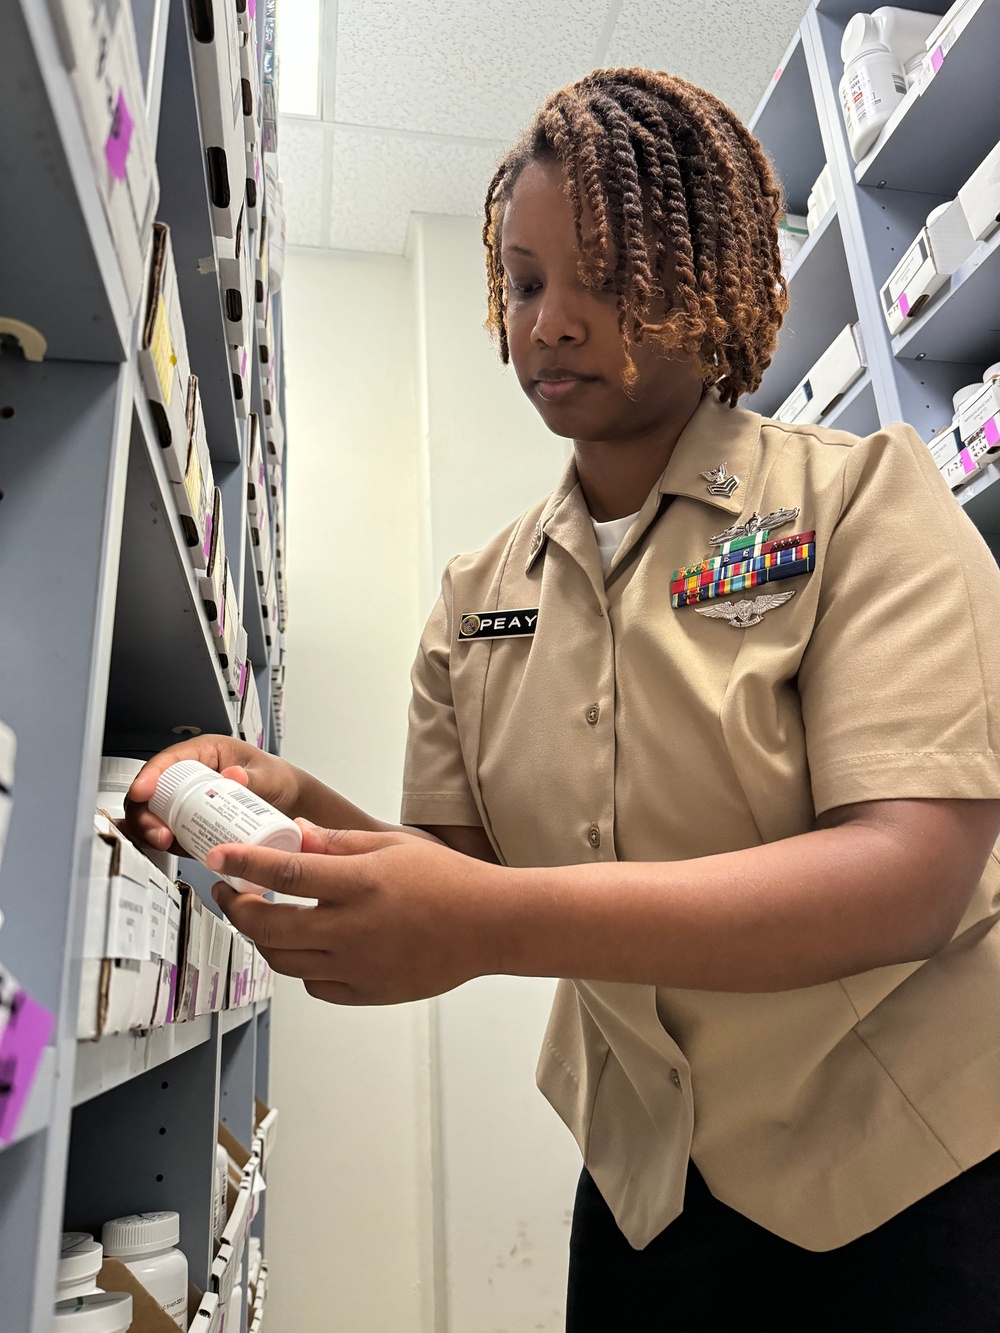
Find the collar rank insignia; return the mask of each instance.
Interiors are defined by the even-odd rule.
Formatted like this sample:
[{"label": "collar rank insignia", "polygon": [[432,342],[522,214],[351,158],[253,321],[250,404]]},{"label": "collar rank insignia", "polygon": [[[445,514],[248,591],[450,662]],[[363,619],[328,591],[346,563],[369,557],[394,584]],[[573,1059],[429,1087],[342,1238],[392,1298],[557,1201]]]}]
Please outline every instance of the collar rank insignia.
[{"label": "collar rank insignia", "polygon": [[458,641],[527,636],[533,635],[537,624],[538,608],[527,609],[484,611],[477,613],[465,613],[460,618],[458,632]]},{"label": "collar rank insignia", "polygon": [[801,511],[797,508],[782,508],[763,516],[755,511],[745,523],[733,525],[709,539],[711,546],[719,546],[730,540],[749,536],[763,529],[774,529],[793,521]]},{"label": "collar rank insignia", "polygon": [[740,484],[740,479],[733,475],[728,475],[728,464],[724,462],[714,468],[704,471],[700,475],[710,483],[706,488],[709,494],[731,498]]},{"label": "collar rank insignia", "polygon": [[760,623],[767,612],[786,602],[794,596],[794,589],[780,593],[759,595],[752,600],[746,599],[734,603],[728,601],[696,608],[699,614],[709,617],[726,619],[733,628],[744,629]]}]

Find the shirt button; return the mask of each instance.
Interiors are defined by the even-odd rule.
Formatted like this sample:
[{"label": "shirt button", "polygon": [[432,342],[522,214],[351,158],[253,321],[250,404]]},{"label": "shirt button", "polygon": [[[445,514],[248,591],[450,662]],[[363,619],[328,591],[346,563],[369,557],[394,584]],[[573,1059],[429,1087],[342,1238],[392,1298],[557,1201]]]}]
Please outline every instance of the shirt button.
[{"label": "shirt button", "polygon": [[669,1077],[674,1086],[680,1089],[682,1085],[680,1074],[677,1068],[671,1068]]},{"label": "shirt button", "polygon": [[600,714],[600,710],[599,705],[593,704],[587,709],[586,714],[587,722],[591,725],[597,724]]},{"label": "shirt button", "polygon": [[595,824],[590,827],[588,835],[588,839],[591,846],[596,849],[601,845],[601,835],[599,827]]},{"label": "shirt button", "polygon": [[603,607],[599,606],[596,609],[598,617],[603,617],[604,615]]}]

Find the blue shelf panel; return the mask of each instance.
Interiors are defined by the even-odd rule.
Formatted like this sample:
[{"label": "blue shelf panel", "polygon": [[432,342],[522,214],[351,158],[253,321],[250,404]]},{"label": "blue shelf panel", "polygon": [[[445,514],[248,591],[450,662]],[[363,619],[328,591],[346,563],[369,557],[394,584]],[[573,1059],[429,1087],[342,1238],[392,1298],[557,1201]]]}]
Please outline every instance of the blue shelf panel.
[{"label": "blue shelf panel", "polygon": [[880,425],[870,372],[866,372],[834,406],[820,422],[821,427],[847,431],[862,437],[876,432]]},{"label": "blue shelf panel", "polygon": [[839,220],[832,209],[802,249],[789,288],[790,304],[780,335],[778,348],[757,392],[748,401],[748,405],[765,415],[772,415],[844,327],[858,320]]},{"label": "blue shelf panel", "polygon": [[[47,356],[58,360],[124,361],[130,349],[132,319],[114,245],[91,164],[89,146],[46,4],[13,0],[0,9],[0,163],[4,207],[0,207],[0,286],[4,316],[18,319],[38,330],[47,341]],[[30,127],[30,132],[11,132],[17,126]]]},{"label": "blue shelf panel", "polygon": [[980,245],[971,257],[932,299],[916,319],[901,333],[892,339],[892,349],[895,356],[907,359],[927,359],[940,361],[991,364],[1000,357],[1000,228]]},{"label": "blue shelf panel", "polygon": [[193,569],[189,559],[164,462],[147,402],[140,388],[135,397],[106,725],[106,752],[146,755],[175,742],[182,733],[175,728],[194,727],[203,732],[232,734],[233,713]]},{"label": "blue shelf panel", "polygon": [[825,162],[825,158],[801,33],[796,33],[773,76],[772,81],[752,117],[750,126],[782,180],[788,211],[805,215],[810,191]]},{"label": "blue shelf panel", "polygon": [[997,53],[1000,49],[1000,7],[995,0],[981,0],[978,8],[947,54],[937,73],[921,92],[911,88],[869,153],[855,168],[856,181],[862,185],[953,196],[1000,138],[1000,98],[996,94]]},{"label": "blue shelf panel", "polygon": [[222,1010],[219,1014],[219,1029],[221,1034],[225,1035],[243,1026],[256,1016],[257,1004],[248,1004],[235,1009]]},{"label": "blue shelf panel", "polygon": [[212,1015],[206,1014],[192,1020],[155,1029],[146,1034],[124,1033],[107,1036],[93,1042],[81,1042],[77,1044],[73,1089],[73,1105],[77,1106],[170,1061],[208,1041],[212,1034]]}]

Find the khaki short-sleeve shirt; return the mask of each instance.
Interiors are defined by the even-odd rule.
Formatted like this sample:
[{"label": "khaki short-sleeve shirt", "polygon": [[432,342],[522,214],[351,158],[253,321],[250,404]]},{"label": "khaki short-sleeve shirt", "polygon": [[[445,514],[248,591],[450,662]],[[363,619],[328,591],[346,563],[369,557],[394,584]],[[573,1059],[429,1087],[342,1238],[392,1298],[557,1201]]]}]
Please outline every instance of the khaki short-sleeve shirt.
[{"label": "khaki short-sleeve shirt", "polygon": [[[1000,573],[986,545],[953,498],[916,433],[900,424],[863,439],[820,428],[784,425],[724,406],[710,393],[703,400],[604,577],[587,509],[572,465],[556,492],[480,552],[451,561],[415,663],[402,814],[405,823],[483,825],[501,861],[511,866],[684,859],[755,846],[809,831],[818,813],[848,803],[890,798],[1000,798]],[[811,1250],[829,1250],[865,1233],[1000,1147],[1000,867],[994,854],[951,944],[934,958],[784,993],[735,994],[580,981],[560,982],[539,1066],[539,1086],[574,1134],[595,1179],[632,1246],[643,1247],[681,1212],[689,1154],[716,1197],[773,1232]],[[732,525],[785,508],[800,512],[778,535],[815,532],[814,572],[730,597],[795,590],[749,629],[671,605],[672,571],[714,553],[709,540]],[[537,610],[533,633],[459,639],[462,616],[492,617]],[[741,480],[732,496],[711,494],[701,472],[722,463]]]}]

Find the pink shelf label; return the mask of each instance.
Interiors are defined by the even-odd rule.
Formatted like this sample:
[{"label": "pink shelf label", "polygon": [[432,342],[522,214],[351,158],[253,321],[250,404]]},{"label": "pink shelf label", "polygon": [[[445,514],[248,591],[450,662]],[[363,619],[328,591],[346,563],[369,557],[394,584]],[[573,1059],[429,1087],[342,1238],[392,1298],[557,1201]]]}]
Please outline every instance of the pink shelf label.
[{"label": "pink shelf label", "polygon": [[209,1010],[215,1011],[218,997],[219,973],[214,973],[209,1000]]},{"label": "pink shelf label", "polygon": [[211,550],[213,526],[213,515],[207,512],[205,526],[205,538],[203,544],[203,553],[207,558],[210,554]]},{"label": "pink shelf label", "polygon": [[256,16],[256,0],[248,0],[248,12],[251,20],[255,20]]},{"label": "pink shelf label", "polygon": [[8,1142],[13,1138],[40,1060],[53,1026],[53,1014],[22,990],[15,993],[10,1005],[8,1020],[0,1042],[0,1142]]},{"label": "pink shelf label", "polygon": [[910,306],[905,291],[899,295],[899,305],[901,313],[904,317],[909,316],[910,310]]},{"label": "pink shelf label", "polygon": [[127,160],[134,127],[134,122],[124,97],[124,92],[120,91],[105,149],[105,154],[112,176],[119,181],[125,181],[127,173]]},{"label": "pink shelf label", "polygon": [[988,446],[994,447],[1000,443],[1000,423],[997,416],[993,416],[984,423],[984,434]]},{"label": "pink shelf label", "polygon": [[944,52],[939,44],[931,54],[930,63],[935,74],[939,71],[944,59]]},{"label": "pink shelf label", "polygon": [[963,469],[967,474],[976,471],[978,466],[968,449],[963,449],[959,456]]}]

